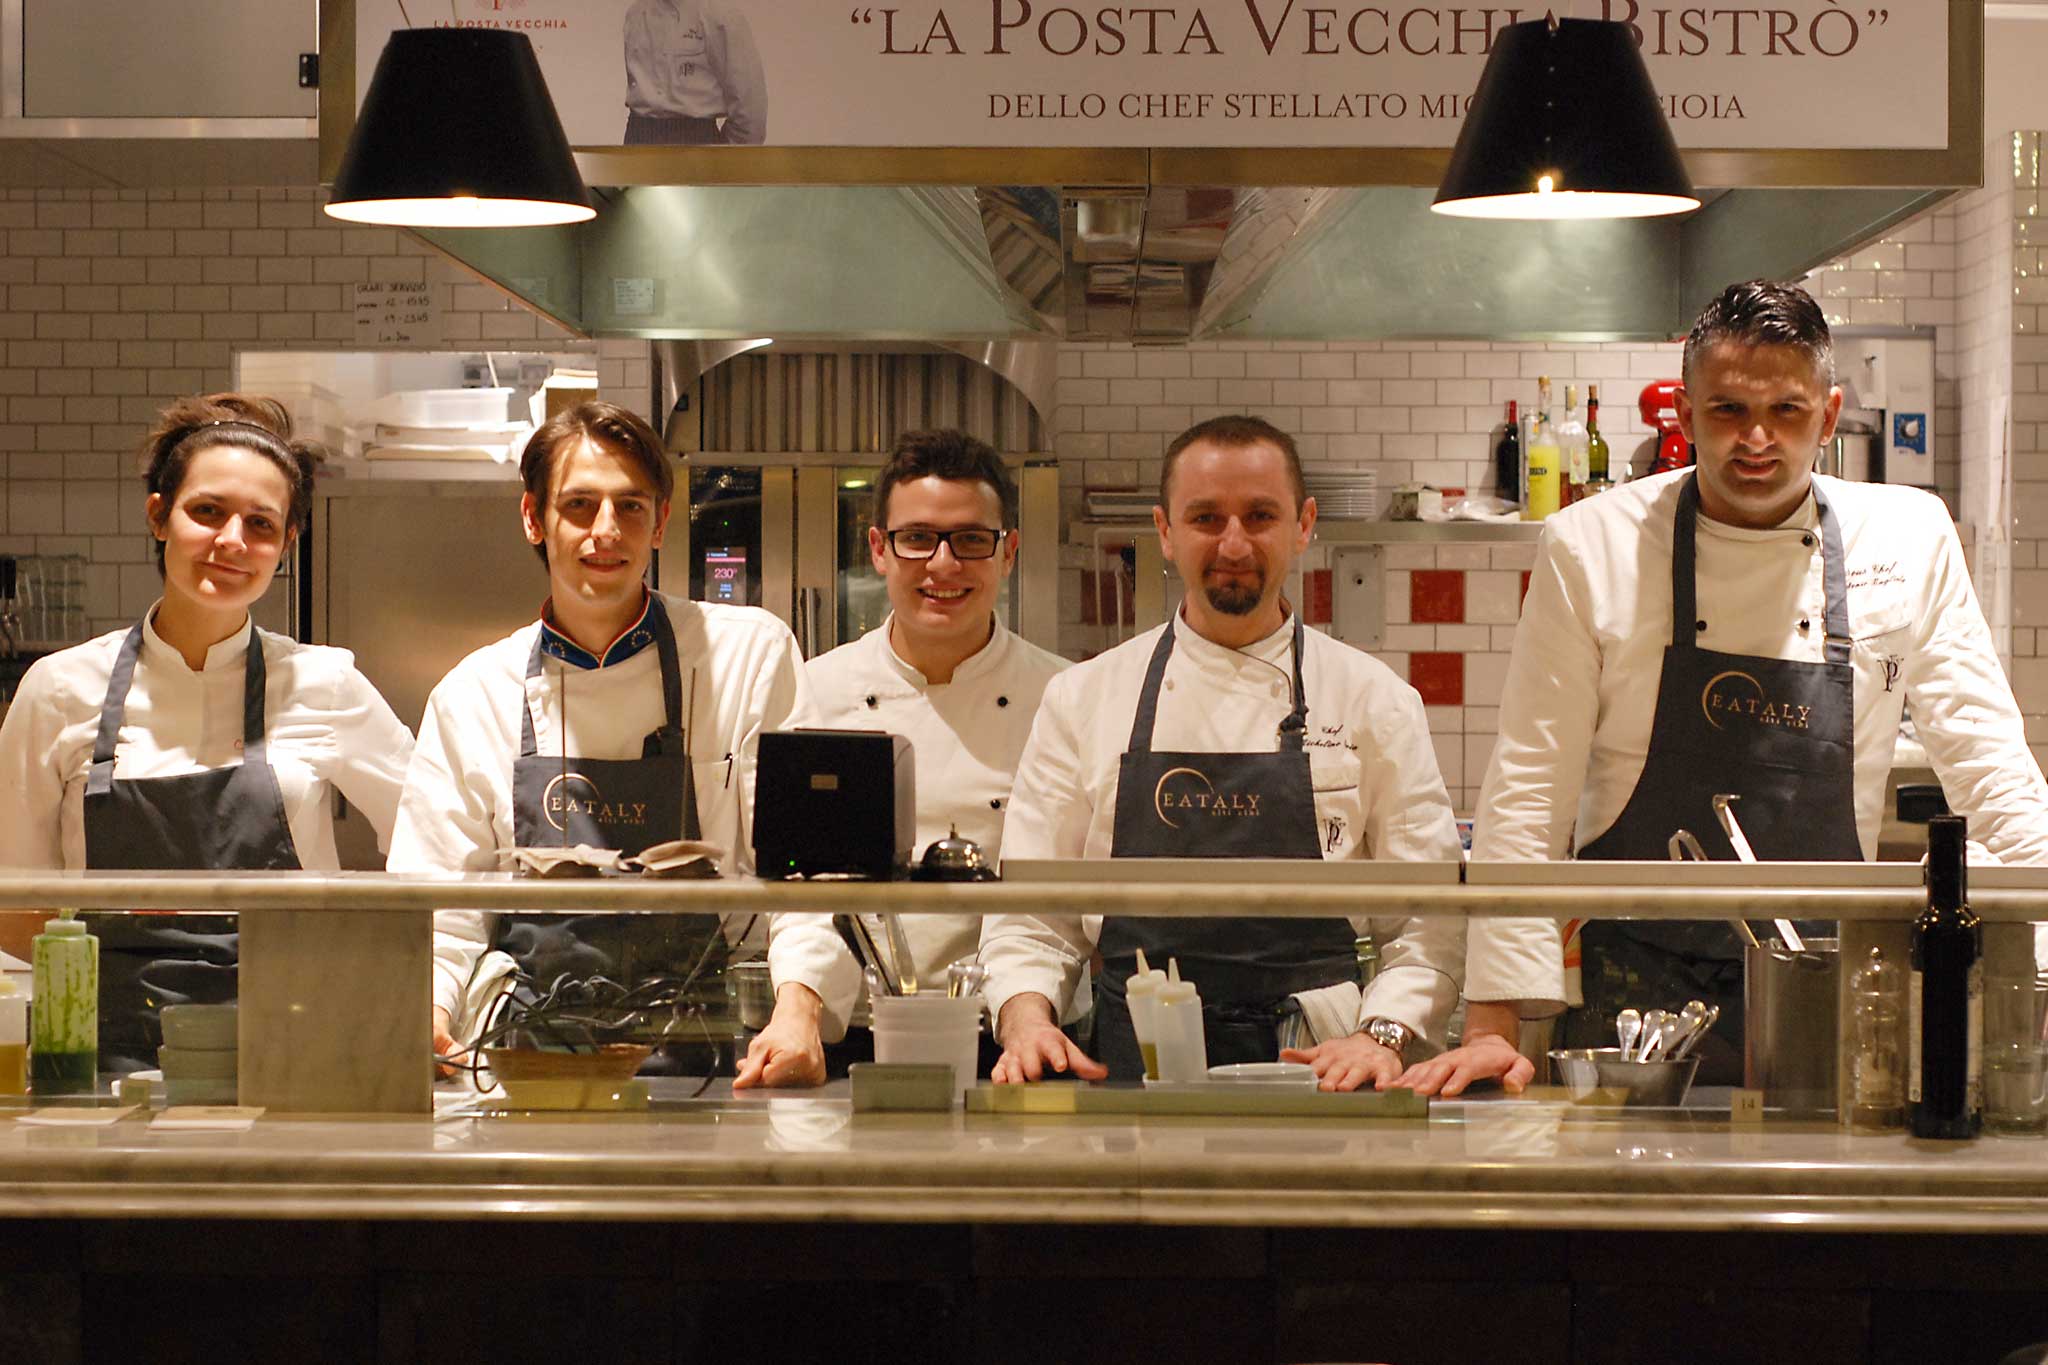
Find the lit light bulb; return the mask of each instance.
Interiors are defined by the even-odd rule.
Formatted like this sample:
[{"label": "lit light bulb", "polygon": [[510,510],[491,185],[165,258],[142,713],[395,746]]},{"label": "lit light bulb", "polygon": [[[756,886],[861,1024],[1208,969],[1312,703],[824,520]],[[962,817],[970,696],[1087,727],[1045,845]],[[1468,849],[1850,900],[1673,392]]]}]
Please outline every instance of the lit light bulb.
[{"label": "lit light bulb", "polygon": [[1537,184],[1537,192],[1543,194],[1553,193],[1555,186],[1554,177],[1548,173],[1539,177]]}]

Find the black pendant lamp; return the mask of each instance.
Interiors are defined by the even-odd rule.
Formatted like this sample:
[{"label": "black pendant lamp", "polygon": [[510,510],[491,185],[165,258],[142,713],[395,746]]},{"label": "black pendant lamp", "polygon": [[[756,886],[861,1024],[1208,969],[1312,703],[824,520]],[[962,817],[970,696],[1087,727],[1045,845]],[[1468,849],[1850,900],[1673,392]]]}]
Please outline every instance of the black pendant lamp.
[{"label": "black pendant lamp", "polygon": [[1628,26],[1620,22],[1553,18],[1507,25],[1497,35],[1432,209],[1450,216],[1513,219],[1567,219],[1645,217],[1687,212],[1700,206],[1644,63]]},{"label": "black pendant lamp", "polygon": [[524,34],[478,29],[406,29],[392,33],[378,63],[324,211],[346,221],[425,227],[497,227],[553,225],[590,220],[595,214],[529,40]]}]

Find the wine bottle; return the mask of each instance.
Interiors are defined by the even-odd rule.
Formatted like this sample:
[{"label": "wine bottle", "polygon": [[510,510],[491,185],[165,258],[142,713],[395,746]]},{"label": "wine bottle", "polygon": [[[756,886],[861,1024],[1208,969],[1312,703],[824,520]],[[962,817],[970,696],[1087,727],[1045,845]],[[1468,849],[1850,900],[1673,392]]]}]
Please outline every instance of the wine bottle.
[{"label": "wine bottle", "polygon": [[1527,449],[1525,485],[1522,516],[1524,520],[1541,521],[1560,508],[1560,453],[1558,441],[1549,417],[1550,381],[1547,376],[1538,379],[1539,397]]},{"label": "wine bottle", "polygon": [[1511,400],[1507,404],[1506,425],[1495,449],[1495,472],[1497,496],[1507,503],[1519,503],[1521,499],[1522,470],[1518,412],[1518,404]]},{"label": "wine bottle", "polygon": [[1589,474],[1588,483],[1589,491],[1598,492],[1612,486],[1613,481],[1610,472],[1610,449],[1598,429],[1598,415],[1599,403],[1596,385],[1589,385],[1587,403],[1588,464]]},{"label": "wine bottle", "polygon": [[1909,1131],[1917,1138],[1960,1139],[1977,1137],[1982,1125],[1982,926],[1966,902],[1966,821],[1958,816],[1935,816],[1928,826],[1927,909],[1913,922],[1908,986],[1909,1064],[1907,1103]]},{"label": "wine bottle", "polygon": [[1589,476],[1589,447],[1587,429],[1576,413],[1576,385],[1566,384],[1564,414],[1556,429],[1560,453],[1560,464],[1563,481],[1561,501],[1566,506],[1583,497]]}]

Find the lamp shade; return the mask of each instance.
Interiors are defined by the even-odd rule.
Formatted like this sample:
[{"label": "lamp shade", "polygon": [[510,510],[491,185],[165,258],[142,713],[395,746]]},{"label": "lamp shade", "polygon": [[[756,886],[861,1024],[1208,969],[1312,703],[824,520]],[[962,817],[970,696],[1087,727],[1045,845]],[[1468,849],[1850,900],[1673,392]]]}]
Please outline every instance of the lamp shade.
[{"label": "lamp shade", "polygon": [[1700,206],[1629,26],[1619,22],[1567,19],[1520,22],[1499,30],[1432,209],[1453,216],[1534,219],[1645,217],[1689,211]]},{"label": "lamp shade", "polygon": [[348,221],[431,227],[533,226],[583,221],[596,216],[530,43],[523,34],[477,29],[411,29],[394,32],[381,55],[336,178],[326,213]]}]

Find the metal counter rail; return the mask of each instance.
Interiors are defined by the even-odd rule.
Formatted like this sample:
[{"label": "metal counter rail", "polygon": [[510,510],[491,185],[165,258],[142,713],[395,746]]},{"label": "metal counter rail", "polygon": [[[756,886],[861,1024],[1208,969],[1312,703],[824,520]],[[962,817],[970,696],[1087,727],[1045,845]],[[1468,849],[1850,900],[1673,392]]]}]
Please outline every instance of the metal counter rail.
[{"label": "metal counter rail", "polygon": [[[97,872],[0,871],[0,906],[121,911],[231,911],[259,917],[274,914],[390,916],[452,907],[511,912],[742,914],[833,911],[982,916],[1056,909],[1061,913],[1199,917],[1324,917],[1334,913],[1686,920],[1734,917],[1896,921],[1910,918],[1926,905],[1916,864],[1728,863],[1469,864],[1438,863],[1310,862],[1235,859],[1226,867],[1191,860],[1131,860],[1009,864],[1007,880],[997,883],[670,881],[629,878],[539,879],[500,874]],[[1971,905],[1986,922],[2048,921],[2048,869],[1973,868]]]}]

